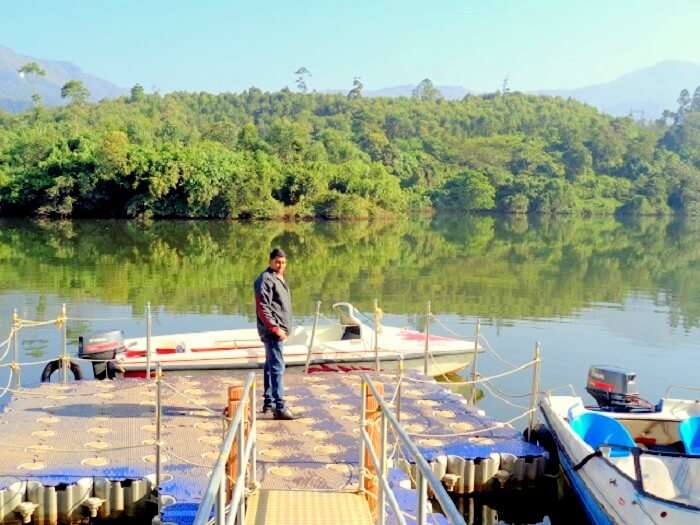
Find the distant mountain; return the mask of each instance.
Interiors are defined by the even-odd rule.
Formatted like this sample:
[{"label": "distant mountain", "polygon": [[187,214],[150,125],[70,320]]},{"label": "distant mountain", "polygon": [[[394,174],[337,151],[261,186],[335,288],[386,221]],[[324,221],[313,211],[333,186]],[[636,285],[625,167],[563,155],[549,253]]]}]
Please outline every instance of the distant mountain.
[{"label": "distant mountain", "polygon": [[608,83],[566,90],[541,90],[536,93],[547,95],[569,97],[594,106],[604,112],[618,116],[624,116],[632,114],[634,118],[654,119],[659,117],[665,109],[674,110],[678,107],[676,101],[681,90],[688,89],[691,95],[700,84],[700,64],[680,61],[664,61],[652,66],[628,73]]},{"label": "distant mountain", "polygon": [[[126,94],[127,90],[107,81],[86,73],[82,72],[80,68],[68,62],[41,59],[19,54],[6,47],[0,46],[0,108],[13,112],[21,111],[32,105],[31,99],[32,93],[36,92],[42,96],[43,103],[47,105],[59,105],[65,102],[60,97],[61,87],[68,81],[73,79],[82,81],[91,94],[91,100],[97,101],[106,98],[111,98]],[[28,77],[24,78],[18,74],[18,69],[28,62],[37,62],[46,72],[46,77]]]},{"label": "distant mountain", "polygon": [[[413,91],[416,86],[414,85],[400,85],[374,90],[369,90],[363,91],[363,96],[374,97],[411,97]],[[446,86],[436,86],[444,98],[450,100],[461,100],[466,94],[470,93],[467,89],[461,86],[454,86],[448,85]]]},{"label": "distant mountain", "polygon": [[[685,88],[692,93],[700,84],[700,64],[680,61],[667,61],[628,73],[610,82],[573,89],[536,90],[531,93],[575,99],[593,106],[604,112],[618,116],[632,115],[636,118],[654,119],[660,116],[664,109],[676,110],[678,93]],[[69,79],[81,80],[89,90],[93,101],[125,95],[127,90],[110,82],[82,72],[80,68],[68,62],[39,59],[19,54],[8,48],[0,46],[0,108],[16,113],[32,106],[31,97],[33,92],[40,93],[45,105],[59,105],[65,103],[60,97],[60,89]],[[408,84],[363,91],[365,97],[410,97],[415,86]],[[466,95],[473,92],[461,86],[449,85],[436,86],[447,100],[460,100]],[[22,78],[16,71],[23,65],[32,61],[38,63],[47,73],[45,77]],[[347,93],[347,90],[322,90],[325,93]]]}]

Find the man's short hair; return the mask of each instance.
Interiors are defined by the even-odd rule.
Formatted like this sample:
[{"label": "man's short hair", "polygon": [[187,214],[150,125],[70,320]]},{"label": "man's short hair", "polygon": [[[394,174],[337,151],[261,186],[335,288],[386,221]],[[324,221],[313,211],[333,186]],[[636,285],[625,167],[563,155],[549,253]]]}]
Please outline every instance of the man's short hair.
[{"label": "man's short hair", "polygon": [[287,256],[285,252],[280,248],[274,248],[270,253],[269,261],[279,257],[286,258]]}]

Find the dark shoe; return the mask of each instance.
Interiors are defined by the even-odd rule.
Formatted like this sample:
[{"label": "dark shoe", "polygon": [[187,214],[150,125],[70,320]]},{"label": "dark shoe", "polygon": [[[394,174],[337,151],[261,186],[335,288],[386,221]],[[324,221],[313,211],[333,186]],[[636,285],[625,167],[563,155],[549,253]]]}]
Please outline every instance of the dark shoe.
[{"label": "dark shoe", "polygon": [[274,413],[274,419],[277,420],[292,420],[296,419],[296,417],[289,409],[285,408],[286,409],[279,410],[275,410]]},{"label": "dark shoe", "polygon": [[271,412],[273,411],[273,407],[270,405],[263,405],[262,410],[262,414],[266,414],[267,412]]}]

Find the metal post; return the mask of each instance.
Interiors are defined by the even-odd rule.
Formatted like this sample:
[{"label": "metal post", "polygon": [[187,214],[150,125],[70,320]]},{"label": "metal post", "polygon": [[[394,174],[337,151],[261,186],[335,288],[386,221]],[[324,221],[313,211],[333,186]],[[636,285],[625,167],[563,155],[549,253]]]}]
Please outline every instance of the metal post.
[{"label": "metal post", "polygon": [[308,346],[306,362],[305,367],[305,373],[309,374],[308,373],[311,360],[312,352],[313,347],[315,339],[315,335],[320,314],[321,301],[317,301],[316,306],[316,310],[314,320],[312,327],[312,331],[310,341]]},{"label": "metal post", "polygon": [[20,323],[17,308],[13,309],[12,324],[14,331],[13,338],[11,343],[13,347],[13,361],[11,366],[11,370],[14,375],[14,384],[15,388],[21,388],[21,370],[19,362],[19,342],[18,335],[20,327]]},{"label": "metal post", "polygon": [[227,481],[225,465],[224,463],[220,469],[220,480],[216,503],[216,510],[215,514],[216,518],[215,525],[225,525],[226,521],[225,511],[226,509]]},{"label": "metal post", "polygon": [[401,422],[401,409],[402,387],[402,379],[404,372],[404,365],[403,356],[400,356],[399,365],[399,381],[397,387],[398,391],[396,395],[396,413],[397,421]]},{"label": "metal post", "polygon": [[374,301],[374,311],[373,315],[374,325],[374,344],[375,362],[375,366],[376,372],[380,372],[380,362],[379,351],[378,338],[379,324],[378,305],[378,301],[376,298]]},{"label": "metal post", "polygon": [[160,362],[157,362],[156,367],[156,451],[156,487],[158,498],[157,502],[158,508],[158,516],[161,517],[161,499],[160,495],[161,477],[161,450],[162,446],[161,441],[162,397],[162,370]]},{"label": "metal post", "polygon": [[418,499],[417,512],[417,518],[416,525],[426,525],[428,509],[427,508],[427,482],[423,476],[419,468],[416,468],[416,491]]},{"label": "metal post", "polygon": [[536,405],[538,397],[540,376],[540,353],[541,345],[539,341],[535,345],[533,370],[532,387],[530,408],[528,428],[528,440],[530,439],[534,426]]},{"label": "metal post", "polygon": [[249,401],[251,408],[251,424],[249,438],[253,440],[251,455],[251,471],[250,473],[253,487],[257,487],[257,461],[256,457],[257,451],[257,429],[257,419],[255,406],[256,394],[256,385],[253,381],[251,388],[251,394]]},{"label": "metal post", "polygon": [[480,332],[480,319],[476,319],[475,335],[472,366],[471,377],[472,384],[471,385],[471,403],[473,406],[476,402],[476,390],[477,392],[476,382],[478,377],[477,364],[477,360],[479,344]]},{"label": "metal post", "polygon": [[426,312],[425,335],[424,363],[424,375],[427,376],[429,368],[429,330],[431,315],[431,302],[428,300]]},{"label": "metal post", "polygon": [[62,343],[62,356],[61,360],[62,374],[62,383],[65,385],[68,379],[69,359],[67,351],[67,321],[66,319],[67,315],[66,304],[63,302],[61,312],[61,321]]},{"label": "metal post", "polygon": [[[242,483],[245,489],[245,470],[247,466],[246,462],[244,461],[245,449],[245,420],[242,420],[238,430],[238,462],[237,483]],[[240,502],[238,508],[238,525],[245,525],[245,515],[246,511],[245,506],[245,494],[240,498]],[[248,399],[249,404],[254,401]]]},{"label": "metal post", "polygon": [[[381,422],[381,432],[380,455],[380,463],[379,476],[386,480],[387,468],[386,454],[387,442],[387,419],[383,410],[382,409]],[[385,512],[386,498],[383,483],[378,483],[379,492],[378,497],[378,525],[385,525],[386,519]]]},{"label": "metal post", "polygon": [[364,485],[365,477],[365,453],[366,455],[365,446],[366,448],[365,442],[362,436],[362,433],[365,428],[366,424],[365,414],[366,410],[366,404],[367,386],[363,377],[361,384],[361,390],[360,395],[361,399],[360,420],[360,447],[359,470],[359,488],[363,493],[365,489]]},{"label": "metal post", "polygon": [[151,348],[152,327],[151,302],[147,302],[146,309],[146,327],[147,331],[146,338],[146,377],[150,382],[151,370],[151,360],[152,346]]}]

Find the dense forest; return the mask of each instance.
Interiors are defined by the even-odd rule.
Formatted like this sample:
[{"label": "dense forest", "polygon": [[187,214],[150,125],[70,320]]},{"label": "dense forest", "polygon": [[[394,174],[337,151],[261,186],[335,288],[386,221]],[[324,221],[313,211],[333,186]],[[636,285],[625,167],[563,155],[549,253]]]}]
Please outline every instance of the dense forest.
[{"label": "dense forest", "polygon": [[347,94],[294,93],[287,89],[272,94],[253,88],[239,94],[175,93],[166,95],[148,94],[137,84],[126,97],[89,104],[86,89],[75,80],[65,85],[62,94],[70,103],[60,108],[44,108],[37,96],[34,108],[17,115],[0,112],[0,215],[60,217],[301,218],[362,218],[438,209],[515,213],[614,214],[654,215],[675,213],[700,214],[700,87],[692,94],[682,91],[677,109],[655,122],[639,123],[630,118],[613,118],[577,101],[509,92],[467,97],[460,101],[444,101],[427,78],[417,87],[412,98],[363,98],[360,83]]}]

